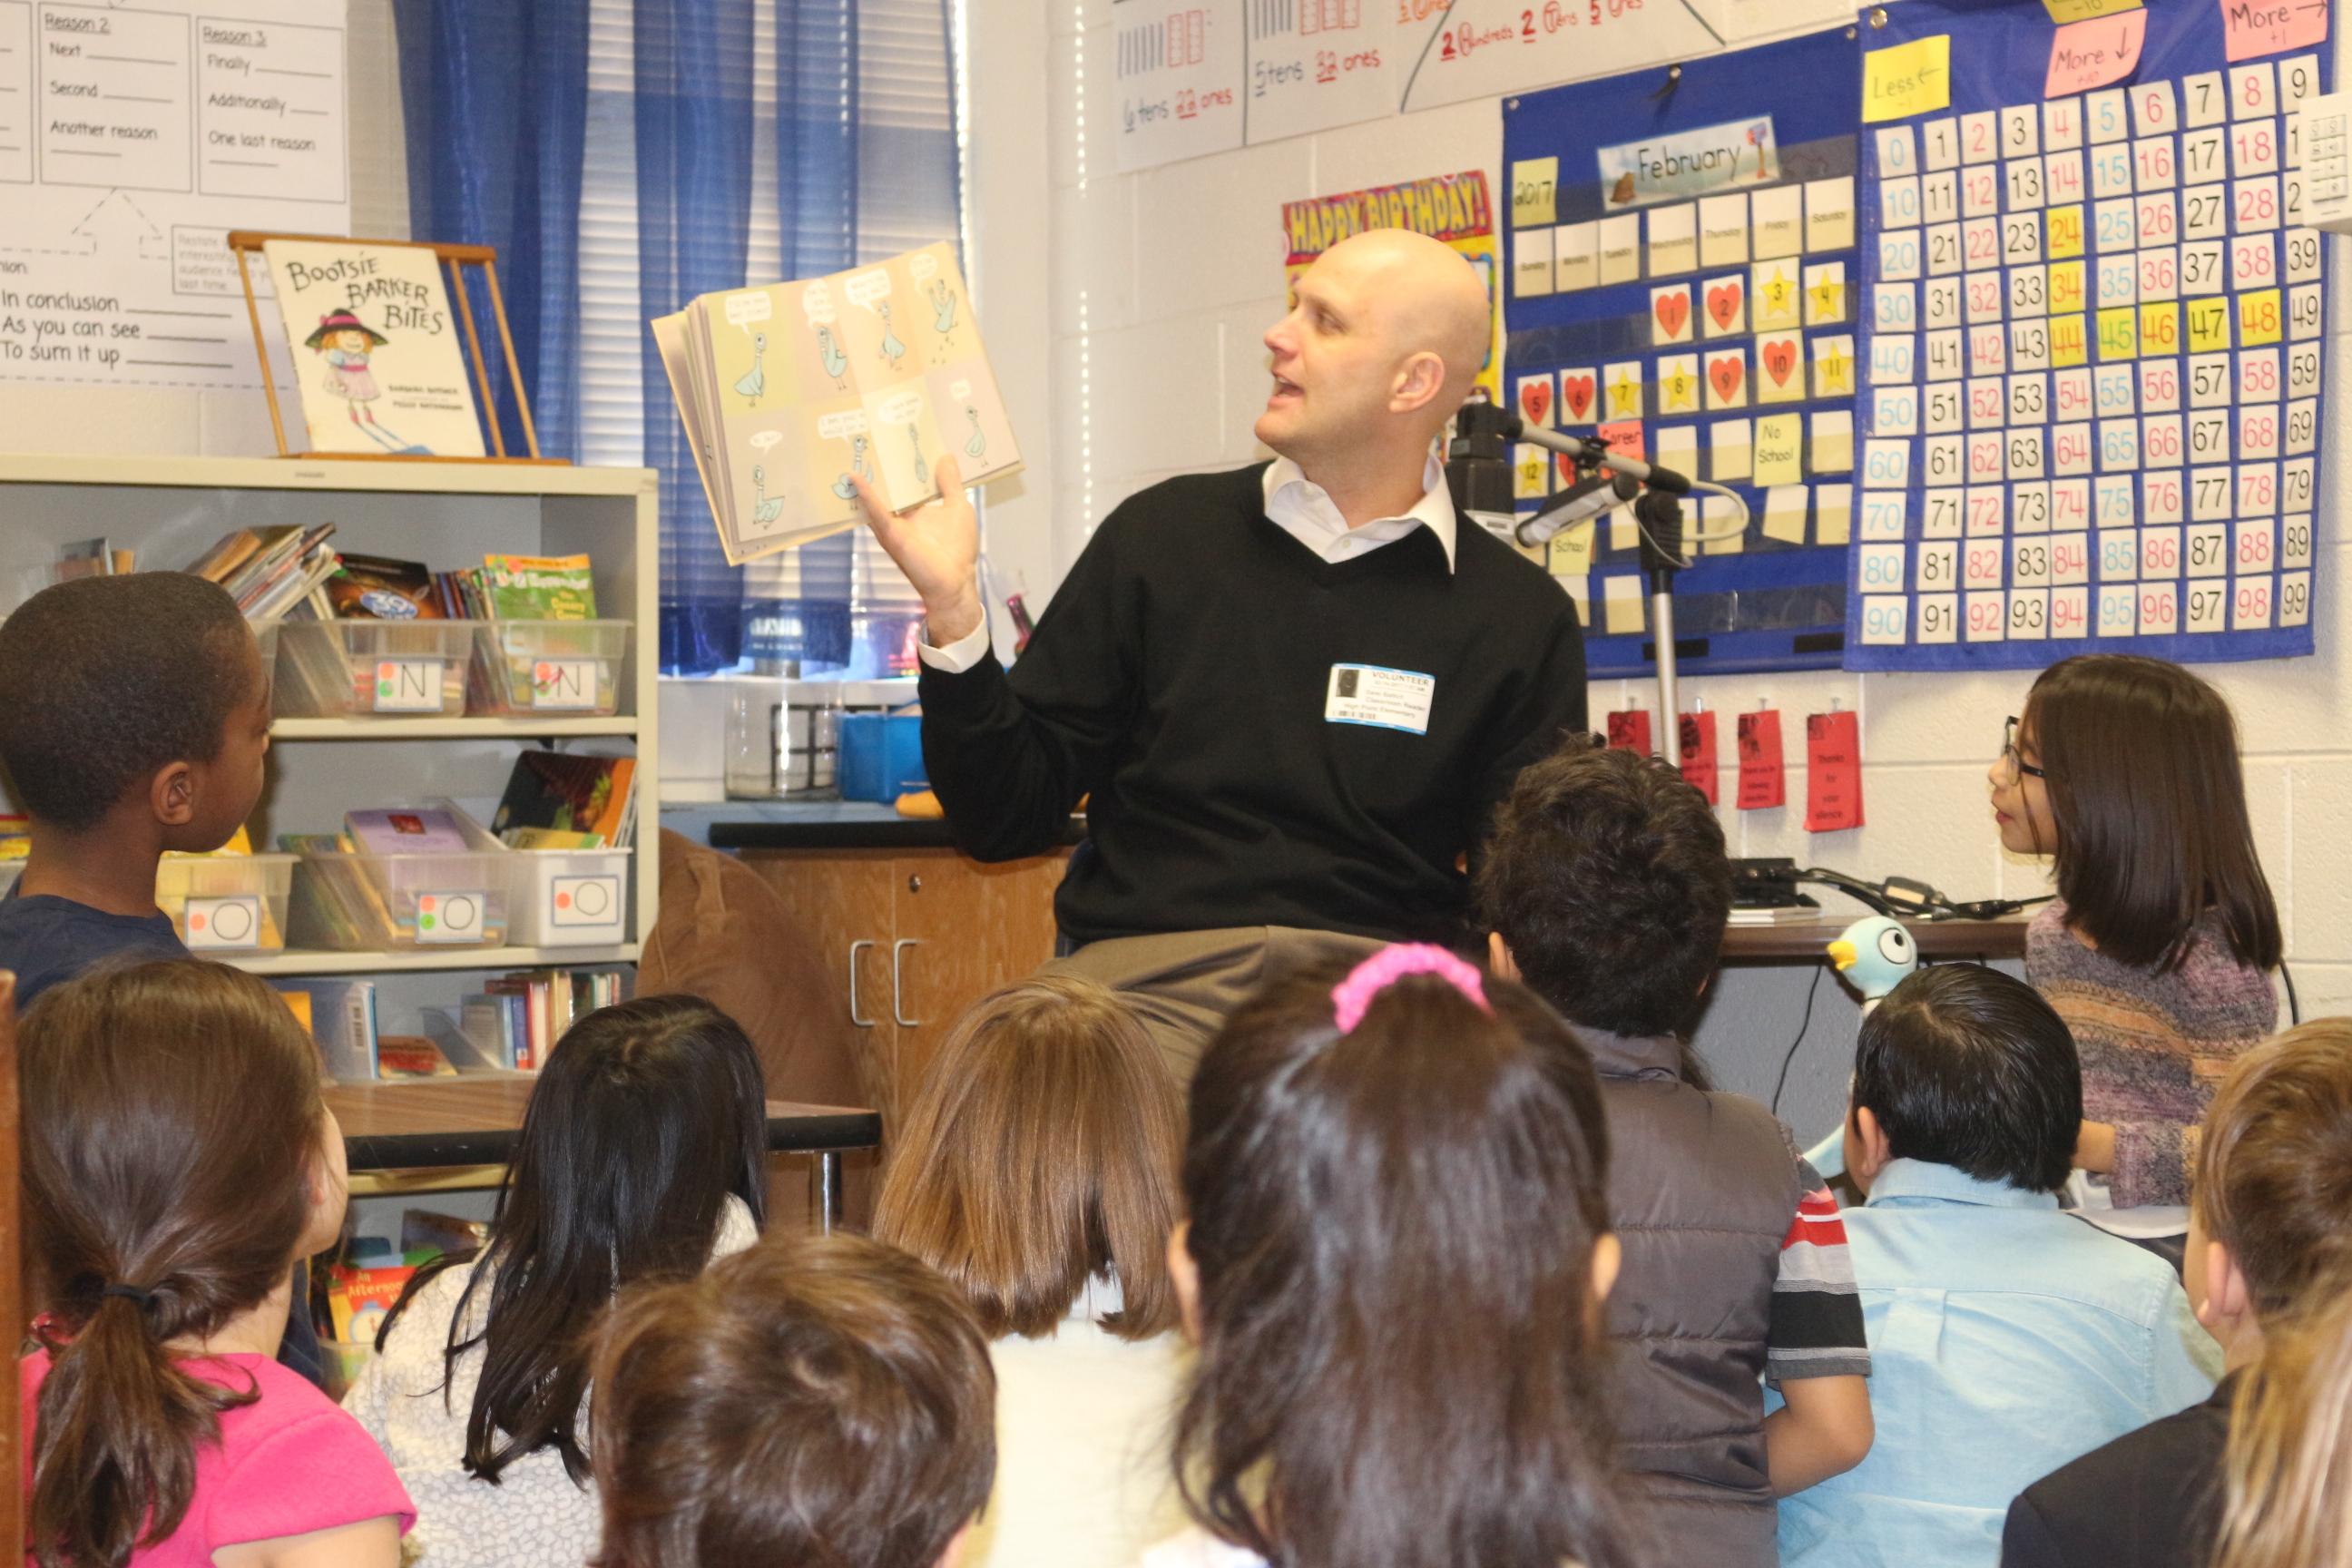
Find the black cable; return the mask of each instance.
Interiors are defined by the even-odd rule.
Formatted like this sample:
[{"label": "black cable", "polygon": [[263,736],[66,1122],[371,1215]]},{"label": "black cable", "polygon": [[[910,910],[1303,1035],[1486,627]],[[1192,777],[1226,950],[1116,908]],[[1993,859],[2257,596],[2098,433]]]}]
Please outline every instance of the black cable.
[{"label": "black cable", "polygon": [[2299,1004],[2291,973],[2283,960],[2279,967],[2281,975],[2286,988],[2290,1009],[2290,1025],[2300,1025]]},{"label": "black cable", "polygon": [[1801,1045],[1810,1025],[1810,1019],[1820,982],[1829,965],[1815,964],[1802,1017],[1795,1037],[1784,1057],[1771,1103],[1772,1113],[1777,1117],[1782,1094],[1794,1057]]}]

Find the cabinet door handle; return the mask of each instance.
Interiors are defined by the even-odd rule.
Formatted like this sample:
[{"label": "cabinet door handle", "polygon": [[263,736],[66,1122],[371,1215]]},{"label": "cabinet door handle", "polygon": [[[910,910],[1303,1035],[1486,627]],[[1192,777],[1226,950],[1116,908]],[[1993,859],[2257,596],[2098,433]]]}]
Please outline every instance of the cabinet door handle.
[{"label": "cabinet door handle", "polygon": [[858,1016],[858,956],[861,950],[877,945],[875,941],[853,941],[849,950],[848,971],[848,1002],[850,1016],[854,1025],[863,1027],[872,1027],[877,1020]]},{"label": "cabinet door handle", "polygon": [[907,1018],[903,1016],[901,963],[905,950],[919,944],[918,939],[900,939],[893,944],[893,1016],[898,1025],[908,1026],[919,1026],[919,1021]]}]

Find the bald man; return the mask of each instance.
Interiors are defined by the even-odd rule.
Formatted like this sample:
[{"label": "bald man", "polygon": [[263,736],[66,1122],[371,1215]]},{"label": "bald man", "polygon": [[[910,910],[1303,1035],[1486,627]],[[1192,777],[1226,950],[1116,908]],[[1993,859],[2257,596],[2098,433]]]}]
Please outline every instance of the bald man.
[{"label": "bald man", "polygon": [[1255,433],[1276,458],[1239,470],[1174,478],[1138,493],[1103,520],[1009,674],[994,660],[974,574],[978,529],[951,458],[939,464],[943,501],[893,516],[861,482],[869,523],[925,601],[920,689],[928,773],[961,847],[984,862],[1037,854],[1055,845],[1072,808],[1089,795],[1088,829],[1055,898],[1065,956],[1054,965],[1128,991],[1175,1069],[1185,1076],[1232,1004],[1297,953],[1404,940],[1465,945],[1470,889],[1464,867],[1519,769],[1587,725],[1582,643],[1574,605],[1545,572],[1454,512],[1435,443],[1487,356],[1486,286],[1464,258],[1441,243],[1401,230],[1374,230],[1333,246],[1298,279],[1296,307],[1265,334],[1274,384]]}]

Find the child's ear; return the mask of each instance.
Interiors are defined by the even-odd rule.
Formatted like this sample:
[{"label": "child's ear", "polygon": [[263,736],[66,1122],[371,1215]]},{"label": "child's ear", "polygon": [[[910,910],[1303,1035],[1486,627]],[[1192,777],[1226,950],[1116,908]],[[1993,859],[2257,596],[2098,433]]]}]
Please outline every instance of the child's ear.
[{"label": "child's ear", "polygon": [[1182,1326],[1187,1339],[1196,1346],[1200,1341],[1199,1277],[1196,1263],[1189,1248],[1189,1221],[1181,1221],[1171,1231],[1167,1246],[1167,1266],[1178,1298]]},{"label": "child's ear", "polygon": [[960,1568],[978,1523],[977,1518],[967,1521],[951,1539],[939,1559],[936,1568]]},{"label": "child's ear", "polygon": [[159,770],[151,779],[149,792],[151,808],[158,825],[173,827],[185,826],[193,820],[195,809],[196,785],[194,767],[187,761],[173,761]]},{"label": "child's ear", "polygon": [[1490,931],[1489,942],[1490,971],[1499,977],[1518,983],[1521,976],[1513,953],[1499,931]]}]

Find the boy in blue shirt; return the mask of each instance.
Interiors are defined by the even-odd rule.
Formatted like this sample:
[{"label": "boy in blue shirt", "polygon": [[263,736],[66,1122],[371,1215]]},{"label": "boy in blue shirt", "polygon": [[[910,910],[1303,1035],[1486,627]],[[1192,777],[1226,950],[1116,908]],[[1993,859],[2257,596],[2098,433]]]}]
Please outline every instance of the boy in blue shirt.
[{"label": "boy in blue shirt", "polygon": [[29,1007],[43,991],[107,957],[188,957],[186,950],[154,899],[158,863],[165,850],[208,852],[226,842],[253,811],[262,791],[269,721],[269,687],[253,636],[230,596],[216,584],[187,574],[162,572],[68,580],[37,594],[0,625],[0,761],[10,795],[31,818],[31,853],[12,895],[0,902],[0,968],[16,973],[18,1009]]},{"label": "boy in blue shirt", "polygon": [[1780,1545],[1786,1568],[1996,1568],[2010,1500],[2049,1470],[2136,1427],[2203,1400],[2212,1384],[2200,1360],[2214,1352],[2173,1272],[2158,1257],[2060,1212],[2055,1194],[2067,1179],[2082,1115],[2079,1064],[2069,1030],[2043,999],[2019,980],[1972,964],[1922,969],[1897,987],[1863,1024],[1844,1145],[1847,1172],[1869,1201],[1843,1214],[1871,1350],[1876,1443],[1861,1465],[1780,1504]]}]

